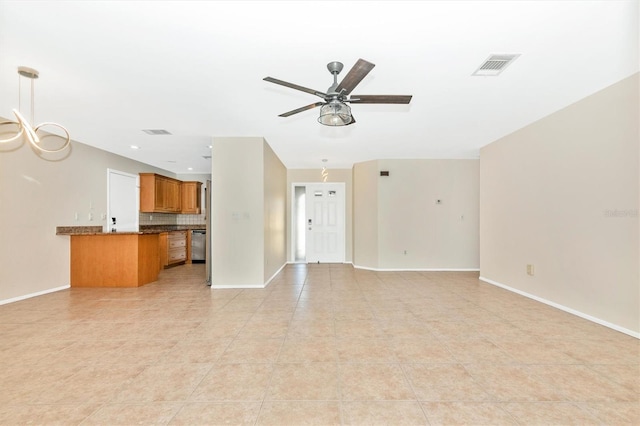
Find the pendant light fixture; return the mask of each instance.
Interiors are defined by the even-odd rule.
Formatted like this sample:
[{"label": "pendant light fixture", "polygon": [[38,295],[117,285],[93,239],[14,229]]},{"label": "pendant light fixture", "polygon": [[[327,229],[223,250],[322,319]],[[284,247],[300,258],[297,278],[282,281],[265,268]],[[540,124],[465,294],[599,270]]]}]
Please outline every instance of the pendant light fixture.
[{"label": "pendant light fixture", "polygon": [[[18,109],[12,109],[17,121],[8,121],[0,122],[0,144],[13,142],[18,140],[24,136],[34,149],[40,153],[56,153],[66,150],[70,145],[70,135],[67,129],[61,125],[51,122],[45,122],[33,127],[21,113],[21,79],[26,78],[30,80],[30,105],[31,123],[34,123],[34,99],[35,97],[34,84],[35,79],[39,78],[39,72],[31,68],[22,66],[18,68],[19,81],[18,86],[19,91]],[[45,138],[51,138],[53,137],[62,138],[63,141],[60,148],[54,149],[48,149],[44,147],[42,143]],[[59,128],[58,133],[62,132],[64,136],[54,133],[45,131],[44,127],[53,128]],[[4,138],[7,133],[13,136]]]},{"label": "pendant light fixture", "polygon": [[[322,182],[326,182],[328,178],[329,173],[325,166],[323,166],[321,173]],[[326,164],[326,163],[328,160],[326,159],[322,159],[322,162]]]}]

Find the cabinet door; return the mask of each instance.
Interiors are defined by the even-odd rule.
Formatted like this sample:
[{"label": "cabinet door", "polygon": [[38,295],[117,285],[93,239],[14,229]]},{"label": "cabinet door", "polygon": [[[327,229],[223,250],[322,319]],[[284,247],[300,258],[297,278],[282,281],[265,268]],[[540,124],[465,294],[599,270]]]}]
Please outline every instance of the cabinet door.
[{"label": "cabinet door", "polygon": [[182,201],[181,212],[184,214],[200,214],[201,210],[201,182],[193,181],[194,182],[182,182]]},{"label": "cabinet door", "polygon": [[140,173],[140,211],[152,213],[154,212],[165,213],[180,213],[181,209],[181,181],[171,178],[151,173]]},{"label": "cabinet door", "polygon": [[159,234],[159,270],[165,267],[169,264],[168,255],[168,232],[164,232]]},{"label": "cabinet door", "polygon": [[156,176],[155,181],[155,199],[154,206],[156,211],[164,211],[166,208],[167,198],[166,194],[167,188],[167,181],[161,177]]},{"label": "cabinet door", "polygon": [[180,182],[173,180],[166,180],[166,190],[165,194],[166,198],[165,206],[166,210],[173,212],[179,212],[181,205],[181,199]]},{"label": "cabinet door", "polygon": [[157,196],[156,175],[151,173],[140,173],[140,211],[147,213],[152,213],[157,211],[157,205],[156,200]]},{"label": "cabinet door", "polygon": [[186,246],[187,236],[185,231],[175,231],[168,233],[167,244],[167,265],[171,265],[176,263],[183,262],[187,260],[187,248]]}]

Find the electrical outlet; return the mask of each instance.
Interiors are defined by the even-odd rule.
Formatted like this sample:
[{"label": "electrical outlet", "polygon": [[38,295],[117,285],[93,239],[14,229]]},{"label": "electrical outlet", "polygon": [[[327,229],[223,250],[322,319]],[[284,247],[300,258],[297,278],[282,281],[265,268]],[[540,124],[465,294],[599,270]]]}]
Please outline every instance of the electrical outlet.
[{"label": "electrical outlet", "polygon": [[91,221],[93,221],[93,213],[91,212],[89,212],[88,216],[88,220]]},{"label": "electrical outlet", "polygon": [[106,213],[102,213],[101,216],[101,220],[106,220]]},{"label": "electrical outlet", "polygon": [[153,219],[153,215],[149,215],[149,221],[152,221]]},{"label": "electrical outlet", "polygon": [[77,212],[76,211],[74,215],[75,221],[78,221],[79,219],[79,213]]},{"label": "electrical outlet", "polygon": [[534,276],[534,265],[532,264],[527,264],[526,271],[527,271],[527,275]]}]

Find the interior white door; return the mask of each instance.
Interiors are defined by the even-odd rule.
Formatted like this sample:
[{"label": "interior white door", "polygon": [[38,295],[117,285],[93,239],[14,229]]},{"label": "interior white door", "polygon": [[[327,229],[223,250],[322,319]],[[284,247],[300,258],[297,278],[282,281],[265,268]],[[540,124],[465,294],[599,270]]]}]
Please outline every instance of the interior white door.
[{"label": "interior white door", "polygon": [[105,232],[137,232],[139,228],[139,176],[111,169],[107,169],[107,192],[108,196],[107,205],[107,222],[104,228]]},{"label": "interior white door", "polygon": [[343,263],[345,258],[345,185],[341,183],[306,184],[306,221],[305,225],[306,241],[306,262],[311,263]]}]

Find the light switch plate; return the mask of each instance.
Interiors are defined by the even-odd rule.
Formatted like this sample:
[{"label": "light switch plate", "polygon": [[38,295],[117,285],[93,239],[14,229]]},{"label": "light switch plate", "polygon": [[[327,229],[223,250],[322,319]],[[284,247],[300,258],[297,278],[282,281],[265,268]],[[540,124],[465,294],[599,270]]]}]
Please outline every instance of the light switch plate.
[{"label": "light switch plate", "polygon": [[526,267],[527,272],[527,275],[533,276],[534,274],[534,265],[530,264],[527,264],[527,269]]}]

